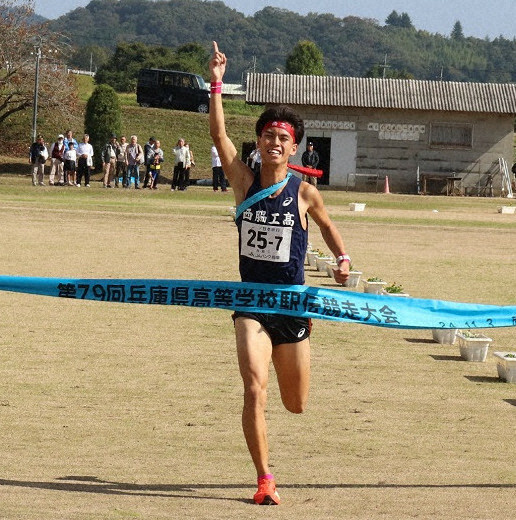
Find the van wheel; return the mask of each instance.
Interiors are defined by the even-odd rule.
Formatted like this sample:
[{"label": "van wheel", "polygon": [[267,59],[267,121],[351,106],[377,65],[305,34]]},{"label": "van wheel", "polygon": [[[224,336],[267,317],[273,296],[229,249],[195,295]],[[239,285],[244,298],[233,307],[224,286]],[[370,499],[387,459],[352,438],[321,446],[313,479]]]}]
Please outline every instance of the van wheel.
[{"label": "van wheel", "polygon": [[202,113],[208,113],[209,109],[208,105],[204,103],[201,103],[197,108],[197,112]]}]

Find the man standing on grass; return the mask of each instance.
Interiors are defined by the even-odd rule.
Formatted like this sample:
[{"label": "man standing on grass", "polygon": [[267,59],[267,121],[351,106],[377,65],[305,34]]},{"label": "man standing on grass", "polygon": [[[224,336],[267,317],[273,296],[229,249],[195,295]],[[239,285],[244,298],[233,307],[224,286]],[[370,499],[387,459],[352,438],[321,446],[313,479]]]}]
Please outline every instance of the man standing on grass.
[{"label": "man standing on grass", "polygon": [[77,181],[75,185],[77,187],[81,187],[82,178],[84,175],[85,186],[89,188],[90,186],[90,172],[93,165],[93,159],[94,151],[92,146],[89,142],[89,134],[84,134],[82,142],[78,144],[77,153],[78,160],[77,169]]},{"label": "man standing on grass", "polygon": [[[290,107],[279,106],[266,110],[256,122],[257,145],[262,159],[261,172],[255,176],[252,170],[238,158],[238,152],[226,132],[221,93],[227,58],[213,41],[214,50],[211,62],[210,134],[219,153],[223,169],[233,189],[237,210],[236,222],[239,232],[240,273],[243,282],[287,284],[304,284],[304,263],[308,233],[308,214],[316,222],[325,242],[336,257],[338,266],[335,272],[336,283],[344,283],[349,275],[349,257],[345,252],[342,238],[327,214],[321,195],[315,187],[287,173],[288,158],[295,155],[304,133],[304,123]],[[274,505],[280,502],[274,478],[270,472],[267,433],[265,417],[269,365],[272,359],[276,372],[282,401],[286,409],[293,413],[303,413],[308,397],[310,373],[310,348],[309,339],[311,324],[309,319],[282,315],[237,312],[233,314],[239,367],[244,386],[244,402],[242,416],[243,432],[258,476],[258,489],[254,496],[255,504]]]},{"label": "man standing on grass", "polygon": [[38,135],[35,142],[31,144],[29,152],[29,162],[32,166],[32,185],[44,186],[44,169],[45,163],[48,158],[48,151],[44,143],[43,135]]}]

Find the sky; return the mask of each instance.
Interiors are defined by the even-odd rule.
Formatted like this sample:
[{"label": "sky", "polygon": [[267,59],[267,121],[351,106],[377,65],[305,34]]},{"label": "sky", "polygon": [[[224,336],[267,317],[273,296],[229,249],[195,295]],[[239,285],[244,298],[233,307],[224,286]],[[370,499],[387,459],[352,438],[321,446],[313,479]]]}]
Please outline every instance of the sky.
[{"label": "sky", "polygon": [[[460,21],[465,36],[495,39],[498,35],[510,39],[516,38],[516,0],[428,0],[424,1],[412,0],[332,0],[255,0],[222,0],[227,6],[246,15],[251,15],[267,6],[278,7],[304,15],[310,12],[321,13],[330,13],[340,18],[351,16],[376,19],[382,25],[389,14],[394,10],[408,13],[414,26],[419,29],[444,35],[449,35],[456,21]],[[79,7],[85,7],[91,0],[68,0],[61,2],[54,0],[35,0],[36,13],[51,19],[56,18]]]}]

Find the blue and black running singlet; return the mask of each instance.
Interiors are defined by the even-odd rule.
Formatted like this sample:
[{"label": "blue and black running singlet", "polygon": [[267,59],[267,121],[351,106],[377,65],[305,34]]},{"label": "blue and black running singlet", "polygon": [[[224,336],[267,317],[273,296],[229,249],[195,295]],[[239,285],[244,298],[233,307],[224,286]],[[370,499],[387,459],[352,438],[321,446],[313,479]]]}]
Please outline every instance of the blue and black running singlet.
[{"label": "blue and black running singlet", "polygon": [[[239,268],[242,281],[247,282],[281,284],[304,284],[304,261],[306,252],[308,231],[308,222],[305,216],[305,230],[301,224],[298,205],[298,194],[301,181],[298,177],[292,176],[278,197],[267,197],[256,202],[239,216],[236,221],[239,232]],[[261,190],[260,179],[258,175],[246,196],[246,200]]]}]

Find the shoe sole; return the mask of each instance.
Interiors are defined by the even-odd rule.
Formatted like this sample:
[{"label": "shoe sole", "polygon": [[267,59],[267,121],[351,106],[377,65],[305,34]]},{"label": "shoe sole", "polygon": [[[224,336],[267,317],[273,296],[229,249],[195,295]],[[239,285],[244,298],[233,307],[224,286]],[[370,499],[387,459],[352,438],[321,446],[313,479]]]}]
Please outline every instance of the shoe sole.
[{"label": "shoe sole", "polygon": [[269,495],[266,495],[264,498],[258,505],[279,505],[279,500],[275,500],[274,498]]}]

